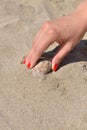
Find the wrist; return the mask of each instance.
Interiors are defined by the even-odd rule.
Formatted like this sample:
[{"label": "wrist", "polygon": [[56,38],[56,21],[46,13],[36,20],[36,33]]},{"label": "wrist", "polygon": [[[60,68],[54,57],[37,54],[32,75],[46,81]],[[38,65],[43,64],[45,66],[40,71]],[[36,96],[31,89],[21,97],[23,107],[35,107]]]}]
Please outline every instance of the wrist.
[{"label": "wrist", "polygon": [[78,19],[80,20],[78,21],[82,23],[85,30],[87,33],[87,0],[86,0],[80,4],[76,9],[74,12],[74,14],[76,14]]}]

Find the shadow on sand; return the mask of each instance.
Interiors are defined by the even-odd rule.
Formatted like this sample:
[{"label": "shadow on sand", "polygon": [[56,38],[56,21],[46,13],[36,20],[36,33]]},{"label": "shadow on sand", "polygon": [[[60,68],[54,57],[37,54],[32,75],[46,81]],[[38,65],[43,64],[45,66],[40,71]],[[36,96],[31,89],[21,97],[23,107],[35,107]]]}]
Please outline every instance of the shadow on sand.
[{"label": "shadow on sand", "polygon": [[[87,61],[87,40],[81,40],[79,44],[67,55],[61,63],[59,68],[66,65],[71,63],[83,61]],[[43,54],[41,59],[51,59],[52,61],[53,56],[58,52],[59,46],[57,46],[57,47],[50,51],[43,53]]]}]

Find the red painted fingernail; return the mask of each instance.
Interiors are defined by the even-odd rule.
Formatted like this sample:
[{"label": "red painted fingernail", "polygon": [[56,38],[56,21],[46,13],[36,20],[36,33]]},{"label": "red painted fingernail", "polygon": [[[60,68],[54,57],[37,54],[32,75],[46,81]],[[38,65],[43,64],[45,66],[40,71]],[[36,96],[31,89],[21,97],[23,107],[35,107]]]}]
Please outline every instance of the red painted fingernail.
[{"label": "red painted fingernail", "polygon": [[58,64],[55,64],[53,68],[53,71],[56,71],[58,68]]},{"label": "red painted fingernail", "polygon": [[31,65],[30,63],[30,61],[27,66],[28,68],[29,70]]},{"label": "red painted fingernail", "polygon": [[26,62],[26,60],[25,60],[21,63],[25,64]]}]

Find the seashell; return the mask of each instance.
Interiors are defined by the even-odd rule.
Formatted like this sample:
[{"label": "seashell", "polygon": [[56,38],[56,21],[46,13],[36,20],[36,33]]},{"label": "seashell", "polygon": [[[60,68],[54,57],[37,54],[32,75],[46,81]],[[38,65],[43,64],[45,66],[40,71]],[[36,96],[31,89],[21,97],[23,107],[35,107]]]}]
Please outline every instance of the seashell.
[{"label": "seashell", "polygon": [[40,61],[33,69],[32,67],[32,73],[34,77],[38,77],[45,78],[45,75],[49,73],[50,71],[51,73],[52,68],[51,70],[52,66],[52,62],[49,60],[42,60],[44,61]]}]

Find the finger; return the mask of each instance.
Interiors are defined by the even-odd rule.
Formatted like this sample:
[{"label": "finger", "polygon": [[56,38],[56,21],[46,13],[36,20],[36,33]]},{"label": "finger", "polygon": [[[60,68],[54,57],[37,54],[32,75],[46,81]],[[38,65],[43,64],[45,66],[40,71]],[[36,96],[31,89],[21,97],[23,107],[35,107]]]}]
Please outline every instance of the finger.
[{"label": "finger", "polygon": [[27,68],[32,68],[36,63],[42,54],[48,47],[48,46],[54,42],[55,41],[55,37],[51,35],[48,37],[47,33],[43,33],[42,37],[39,39],[38,43],[37,43],[32,47],[31,52],[28,56],[27,59],[27,66],[29,63],[29,67]]},{"label": "finger", "polygon": [[41,36],[42,38],[45,33],[46,35],[46,32],[50,30],[52,27],[51,23],[53,22],[47,21],[42,25],[42,26],[38,33],[37,34],[33,42],[33,46],[37,46],[38,43],[41,38]]},{"label": "finger", "polygon": [[[32,56],[33,55],[34,55],[38,44],[40,40],[41,39],[43,39],[40,37],[43,37],[45,32],[41,31],[43,30],[41,28],[40,30],[37,34],[33,42],[32,48],[30,50],[27,56],[26,57],[26,63],[25,63],[29,69],[30,67],[31,69],[32,65],[30,62],[32,60],[30,60]],[[35,49],[34,50],[34,48],[35,48]],[[34,59],[35,59],[35,58],[34,57]]]},{"label": "finger", "polygon": [[44,23],[40,30],[39,31],[36,35],[33,42],[33,45],[36,45],[38,43],[39,39],[42,39],[40,38],[44,35],[42,34],[47,32],[45,31],[50,27],[46,26],[48,25]]},{"label": "finger", "polygon": [[59,65],[66,55],[73,49],[72,44],[71,42],[66,42],[68,43],[63,44],[58,51],[58,52],[54,57],[52,60],[52,70],[55,71],[58,69]]},{"label": "finger", "polygon": [[36,35],[32,44],[32,48],[36,42],[37,44],[38,42],[38,41],[42,34],[42,30],[40,29],[38,33]]}]

